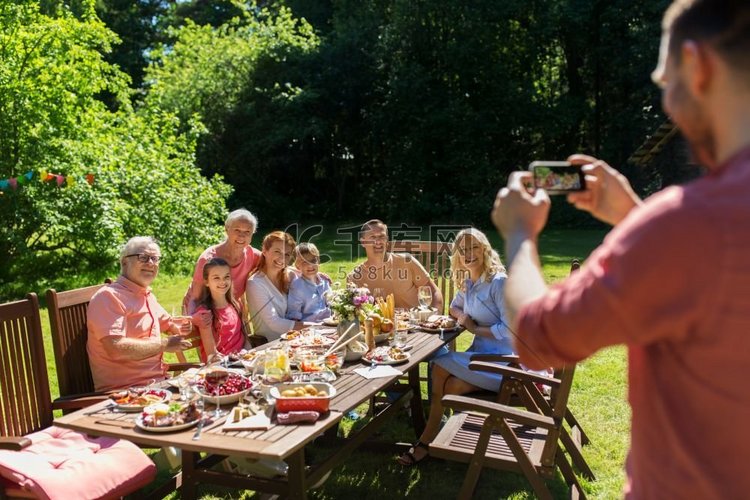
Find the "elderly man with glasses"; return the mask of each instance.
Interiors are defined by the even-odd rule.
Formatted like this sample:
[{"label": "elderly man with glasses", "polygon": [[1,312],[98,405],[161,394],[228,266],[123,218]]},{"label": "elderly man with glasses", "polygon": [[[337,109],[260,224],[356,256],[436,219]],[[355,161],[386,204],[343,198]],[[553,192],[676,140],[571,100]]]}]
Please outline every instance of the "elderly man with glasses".
[{"label": "elderly man with glasses", "polygon": [[[120,254],[121,274],[114,283],[103,287],[93,296],[89,304],[87,324],[89,333],[87,347],[95,387],[98,392],[146,384],[153,380],[160,380],[166,377],[166,367],[162,359],[163,352],[178,352],[190,347],[190,343],[182,336],[190,333],[192,326],[190,322],[177,323],[159,304],[149,288],[157,275],[161,258],[160,248],[155,240],[149,237],[133,237],[125,244]],[[168,336],[162,336],[162,332],[168,332]]]}]

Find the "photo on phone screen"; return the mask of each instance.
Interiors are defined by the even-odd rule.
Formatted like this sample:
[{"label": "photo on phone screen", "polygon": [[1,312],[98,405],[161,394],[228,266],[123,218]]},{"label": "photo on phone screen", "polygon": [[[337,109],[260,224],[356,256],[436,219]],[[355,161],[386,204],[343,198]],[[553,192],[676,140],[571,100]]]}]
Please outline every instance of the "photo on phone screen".
[{"label": "photo on phone screen", "polygon": [[554,161],[536,161],[530,164],[529,168],[533,173],[535,187],[544,189],[551,194],[562,194],[575,191],[580,191],[585,190],[585,179],[580,165],[572,165],[568,162]]}]

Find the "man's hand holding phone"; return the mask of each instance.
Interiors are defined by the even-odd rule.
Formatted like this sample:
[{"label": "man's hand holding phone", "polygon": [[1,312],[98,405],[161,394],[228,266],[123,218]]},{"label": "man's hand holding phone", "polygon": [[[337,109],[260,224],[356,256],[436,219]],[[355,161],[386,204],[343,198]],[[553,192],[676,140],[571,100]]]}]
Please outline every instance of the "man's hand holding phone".
[{"label": "man's hand holding phone", "polygon": [[533,183],[533,176],[531,172],[518,171],[511,173],[507,186],[501,189],[497,195],[492,213],[493,223],[502,234],[506,241],[515,236],[536,238],[546,223],[550,206],[550,201],[549,197],[544,189],[535,189],[531,193],[527,187]]},{"label": "man's hand holding phone", "polygon": [[588,212],[601,221],[614,225],[618,223],[635,207],[642,203],[639,197],[635,194],[626,177],[603,161],[587,155],[577,154],[569,157],[568,161],[574,165],[579,165],[585,177],[586,191],[572,192],[567,195],[567,200],[577,208]]}]

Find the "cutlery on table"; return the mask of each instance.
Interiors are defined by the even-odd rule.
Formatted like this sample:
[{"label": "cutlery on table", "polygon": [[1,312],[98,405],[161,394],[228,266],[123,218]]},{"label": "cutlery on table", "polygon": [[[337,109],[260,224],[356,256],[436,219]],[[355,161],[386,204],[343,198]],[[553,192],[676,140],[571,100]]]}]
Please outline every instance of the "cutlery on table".
[{"label": "cutlery on table", "polygon": [[192,440],[196,441],[199,440],[201,435],[204,423],[204,418],[202,415],[197,425],[197,428],[192,438]]}]

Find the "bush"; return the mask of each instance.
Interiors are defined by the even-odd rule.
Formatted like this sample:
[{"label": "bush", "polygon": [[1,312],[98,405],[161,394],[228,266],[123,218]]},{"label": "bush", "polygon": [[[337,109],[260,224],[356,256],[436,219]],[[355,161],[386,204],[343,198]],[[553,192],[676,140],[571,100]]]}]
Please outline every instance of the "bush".
[{"label": "bush", "polygon": [[[7,224],[0,225],[0,255],[8,256],[0,268],[0,300],[50,285],[79,282],[82,275],[94,279],[116,270],[118,249],[127,238],[139,234],[156,236],[164,247],[166,271],[175,269],[195,259],[194,249],[217,240],[226,200],[232,190],[218,176],[208,181],[194,165],[197,127],[178,135],[176,118],[158,110],[135,112],[128,101],[127,77],[103,60],[102,55],[117,38],[93,15],[92,5],[78,18],[63,9],[54,17],[41,14],[35,2],[22,2],[0,8],[0,45],[5,49],[0,64],[0,108],[7,112],[0,114],[0,180],[32,173],[32,179],[14,189],[7,188],[0,197],[0,213]],[[119,111],[109,111],[97,97],[105,91],[120,99]],[[43,171],[72,178],[74,183],[41,182]],[[87,174],[94,174],[93,184],[86,183]]]}]

